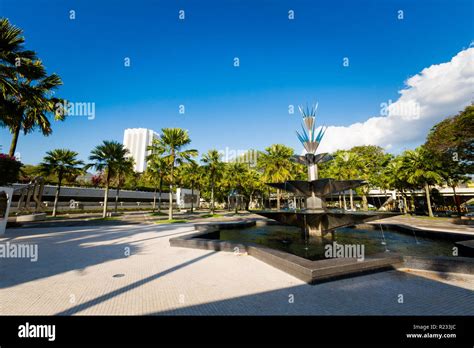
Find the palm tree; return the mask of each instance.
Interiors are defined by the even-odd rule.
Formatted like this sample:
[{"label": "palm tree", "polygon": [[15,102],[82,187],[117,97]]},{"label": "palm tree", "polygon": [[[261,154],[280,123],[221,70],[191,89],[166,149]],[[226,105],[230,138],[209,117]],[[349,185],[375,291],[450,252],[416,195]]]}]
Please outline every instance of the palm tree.
[{"label": "palm tree", "polygon": [[427,151],[422,146],[414,150],[405,151],[402,155],[402,162],[400,168],[401,174],[405,176],[408,183],[414,185],[418,185],[424,188],[426,197],[429,216],[433,218],[430,195],[430,185],[438,183],[442,181],[442,177],[440,173],[442,169],[439,162]]},{"label": "palm tree", "polygon": [[84,165],[83,161],[77,159],[78,153],[67,149],[56,149],[46,153],[42,163],[40,163],[40,171],[46,175],[57,174],[58,182],[54,201],[52,217],[55,217],[57,212],[57,208],[61,185],[63,178],[65,178],[80,174],[82,171],[81,167]]},{"label": "palm tree", "polygon": [[186,130],[179,128],[164,128],[161,135],[157,140],[157,144],[163,151],[163,157],[168,162],[169,166],[170,189],[169,198],[169,220],[173,220],[173,198],[174,172],[175,166],[189,161],[198,154],[197,150],[191,149],[185,150],[184,148],[188,146],[191,142],[191,140]]},{"label": "palm tree", "polygon": [[[265,149],[266,152],[260,154],[258,159],[259,167],[263,169],[264,179],[268,182],[283,182],[293,177],[293,164],[290,159],[294,153],[293,149],[281,144],[275,144]],[[281,190],[277,188],[277,209],[280,210],[280,202]]]},{"label": "palm tree", "polygon": [[[231,188],[235,190],[236,193],[240,195],[239,197],[245,197],[245,189],[247,185],[251,186],[254,184],[251,180],[253,179],[247,164],[237,162],[233,162],[226,165],[225,178],[229,183]],[[237,197],[236,195],[235,208],[235,214],[239,213],[238,212],[239,205],[237,201]]]},{"label": "palm tree", "polygon": [[[358,167],[360,167],[360,157],[356,153],[349,151],[344,151],[337,154],[340,158],[339,162],[340,162],[342,166],[341,170],[343,178],[347,180],[356,179],[359,175],[358,171]],[[350,206],[352,211],[355,211],[353,195],[353,190],[351,189],[349,190],[350,200]],[[345,193],[344,195],[344,203],[345,201]],[[336,162],[338,162],[337,159],[338,159],[336,156]]]},{"label": "palm tree", "polygon": [[103,208],[103,218],[105,218],[107,213],[108,194],[110,181],[113,176],[115,167],[126,159],[129,153],[128,149],[125,148],[124,145],[116,141],[103,141],[103,143],[95,147],[91,152],[89,159],[92,163],[87,165],[86,168],[93,167],[98,171],[105,171],[106,175],[105,182],[106,186],[105,188]]},{"label": "palm tree", "polygon": [[190,185],[191,187],[191,198],[192,196],[190,212],[193,213],[194,207],[194,190],[199,181],[201,174],[201,168],[199,164],[194,161],[190,161],[180,167],[181,171],[182,181]]},{"label": "palm tree", "polygon": [[114,211],[117,212],[118,208],[118,203],[120,190],[124,183],[126,178],[130,175],[134,173],[134,161],[132,157],[125,157],[120,159],[113,165],[113,169],[112,171],[115,177],[117,186],[116,190],[115,205]]},{"label": "palm tree", "polygon": [[[348,165],[350,158],[349,151],[339,150],[334,153],[333,157],[334,157],[329,166],[329,172],[333,178],[334,177],[339,180],[348,179]],[[347,209],[346,194],[343,190],[342,195],[343,209],[345,210]],[[339,192],[339,200],[341,200],[341,192]],[[351,199],[351,209],[353,209],[353,203]]]},{"label": "palm tree", "polygon": [[23,59],[36,60],[36,54],[32,51],[24,50],[23,44],[25,40],[22,35],[23,31],[19,28],[11,24],[5,17],[0,20],[0,86],[0,98],[6,98],[6,96],[16,93],[17,91],[12,80],[15,75],[17,68],[17,62]]},{"label": "palm tree", "polygon": [[[406,177],[406,173],[402,171],[402,163],[403,159],[402,156],[397,156],[390,161],[386,167],[382,175],[385,179],[385,183],[384,188],[392,188],[400,192],[401,196],[403,200],[403,207],[399,205],[400,212],[405,214],[408,212],[407,207],[406,195],[405,190],[411,186],[408,182]],[[396,192],[394,196],[397,196]]]},{"label": "palm tree", "polygon": [[[322,163],[318,166],[319,177],[330,178],[341,180],[343,179],[342,163],[342,157],[340,154],[344,150],[338,150],[331,154],[333,160]],[[339,209],[346,209],[346,203],[345,199],[343,200],[341,192],[338,192],[338,205]]]},{"label": "palm tree", "polygon": [[60,106],[65,104],[62,99],[53,97],[54,90],[63,83],[57,74],[48,75],[42,63],[36,56],[34,52],[23,50],[24,39],[21,35],[22,31],[9,23],[7,19],[1,19],[0,24],[0,42],[2,49],[0,53],[0,99],[0,126],[7,127],[12,134],[12,138],[9,155],[14,156],[16,149],[19,135],[22,130],[25,135],[38,128],[46,136],[52,133],[51,125],[48,116],[53,113],[56,120],[64,120],[65,110]]},{"label": "palm tree", "polygon": [[222,155],[216,149],[211,149],[205,154],[203,156],[201,160],[204,165],[204,169],[207,173],[210,181],[211,191],[211,214],[214,214],[215,210],[215,186],[216,180],[221,176],[224,165],[221,159]]},{"label": "palm tree", "polygon": [[162,188],[164,179],[168,173],[170,165],[168,159],[163,158],[164,150],[158,142],[157,139],[154,139],[152,144],[146,149],[151,152],[147,157],[147,168],[145,174],[146,177],[153,182],[154,190],[153,207],[152,211],[155,212],[156,202],[157,188],[159,188],[158,211],[161,212],[161,204]]}]

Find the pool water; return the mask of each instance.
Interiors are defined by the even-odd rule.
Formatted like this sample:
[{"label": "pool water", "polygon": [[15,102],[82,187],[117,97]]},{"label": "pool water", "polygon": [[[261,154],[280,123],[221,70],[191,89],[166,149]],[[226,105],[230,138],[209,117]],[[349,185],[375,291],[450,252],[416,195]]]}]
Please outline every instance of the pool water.
[{"label": "pool water", "polygon": [[318,260],[325,259],[325,245],[335,242],[340,245],[351,244],[364,245],[365,257],[378,253],[389,252],[398,253],[405,256],[452,256],[454,242],[417,236],[413,234],[406,234],[387,229],[379,230],[364,230],[348,228],[338,228],[334,234],[323,239],[319,238],[309,240],[301,233],[300,228],[281,225],[258,225],[253,227],[238,229],[221,229],[219,239],[229,241],[244,243],[254,243],[293,254],[311,260]]}]

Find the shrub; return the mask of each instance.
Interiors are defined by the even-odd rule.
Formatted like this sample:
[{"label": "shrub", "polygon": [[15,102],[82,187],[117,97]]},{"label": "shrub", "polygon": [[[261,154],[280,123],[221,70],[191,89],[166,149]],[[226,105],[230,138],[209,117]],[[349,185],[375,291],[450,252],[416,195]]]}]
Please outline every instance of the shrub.
[{"label": "shrub", "polygon": [[18,181],[20,170],[22,163],[16,160],[16,158],[12,156],[12,157],[6,154],[0,154],[0,186],[10,184]]}]

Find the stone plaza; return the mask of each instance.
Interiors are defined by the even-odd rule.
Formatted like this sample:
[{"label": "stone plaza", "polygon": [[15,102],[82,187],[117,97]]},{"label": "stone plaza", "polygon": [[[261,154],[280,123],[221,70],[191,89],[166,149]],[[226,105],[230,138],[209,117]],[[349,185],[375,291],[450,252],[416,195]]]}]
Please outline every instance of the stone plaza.
[{"label": "stone plaza", "polygon": [[37,261],[26,258],[0,258],[0,314],[5,315],[470,315],[474,314],[474,275],[424,272],[407,269],[386,271],[311,285],[245,254],[170,247],[168,239],[194,232],[194,224],[155,224],[145,220],[137,223],[114,223],[101,226],[83,226],[24,228],[11,229],[0,239],[0,243],[17,243],[38,245]]}]

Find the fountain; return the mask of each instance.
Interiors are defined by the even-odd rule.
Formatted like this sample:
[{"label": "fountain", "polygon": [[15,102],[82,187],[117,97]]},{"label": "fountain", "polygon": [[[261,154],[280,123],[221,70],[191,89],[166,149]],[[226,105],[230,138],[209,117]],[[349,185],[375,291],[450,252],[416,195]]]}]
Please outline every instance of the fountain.
[{"label": "fountain", "polygon": [[[448,240],[420,237],[423,243],[413,243],[413,233],[407,234],[405,227],[393,229],[380,225],[353,226],[372,220],[381,219],[400,214],[375,211],[352,211],[340,209],[332,209],[326,205],[327,198],[332,194],[356,188],[367,183],[362,180],[318,179],[318,164],[332,159],[327,153],[315,154],[325,132],[325,127],[316,131],[315,120],[316,106],[303,112],[303,130],[298,136],[306,151],[304,156],[293,156],[293,161],[308,166],[308,181],[293,180],[280,183],[268,183],[269,186],[295,194],[295,197],[304,197],[304,206],[295,202],[291,209],[251,211],[257,214],[281,222],[277,224],[267,221],[244,220],[240,221],[226,221],[201,225],[196,225],[196,233],[181,235],[170,239],[170,245],[174,247],[185,247],[219,251],[245,252],[254,257],[309,283],[317,283],[340,278],[401,267],[405,267],[405,263],[420,265],[426,261],[414,262],[420,255],[425,261],[427,256],[452,256],[453,244]],[[327,250],[334,250],[337,246],[349,250],[360,250],[357,254],[328,254]],[[438,267],[437,261],[433,260],[433,268]]]},{"label": "fountain", "polygon": [[293,156],[292,161],[306,165],[308,169],[308,181],[287,181],[283,183],[267,183],[269,186],[305,197],[306,204],[304,209],[281,210],[277,211],[271,210],[251,211],[257,214],[277,221],[284,224],[298,226],[311,237],[323,237],[328,233],[332,233],[336,228],[354,225],[369,221],[400,215],[395,213],[364,211],[348,211],[341,209],[327,209],[325,199],[335,193],[353,189],[367,183],[363,180],[337,180],[329,178],[318,179],[318,163],[322,163],[333,159],[328,153],[315,154],[326,131],[326,127],[321,127],[317,133],[315,118],[317,104],[310,109],[307,106],[306,110],[299,108],[303,118],[301,133],[297,131],[297,135],[306,152],[304,156]]}]

